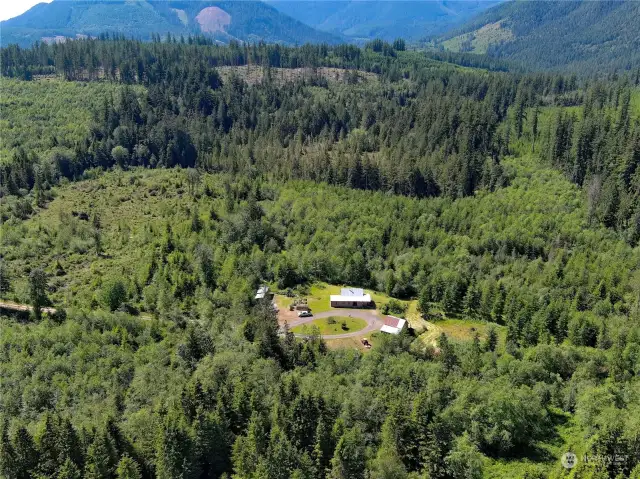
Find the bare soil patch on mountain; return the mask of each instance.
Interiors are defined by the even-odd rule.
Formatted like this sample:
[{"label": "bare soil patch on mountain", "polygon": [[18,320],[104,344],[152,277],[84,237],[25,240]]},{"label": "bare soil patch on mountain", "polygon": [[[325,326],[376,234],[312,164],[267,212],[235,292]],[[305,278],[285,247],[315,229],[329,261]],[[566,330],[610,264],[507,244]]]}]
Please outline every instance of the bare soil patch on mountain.
[{"label": "bare soil patch on mountain", "polygon": [[208,33],[225,32],[227,27],[231,24],[231,16],[226,12],[218,7],[207,7],[202,9],[196,17],[196,20],[200,26],[202,32]]}]

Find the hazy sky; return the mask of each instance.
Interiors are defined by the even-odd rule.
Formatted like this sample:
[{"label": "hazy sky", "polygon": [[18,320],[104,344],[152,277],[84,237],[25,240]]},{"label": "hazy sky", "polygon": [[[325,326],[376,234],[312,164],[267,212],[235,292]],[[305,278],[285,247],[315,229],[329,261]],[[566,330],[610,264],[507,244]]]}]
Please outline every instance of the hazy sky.
[{"label": "hazy sky", "polygon": [[39,3],[48,3],[52,0],[0,0],[0,21],[15,17],[23,13],[33,6]]}]

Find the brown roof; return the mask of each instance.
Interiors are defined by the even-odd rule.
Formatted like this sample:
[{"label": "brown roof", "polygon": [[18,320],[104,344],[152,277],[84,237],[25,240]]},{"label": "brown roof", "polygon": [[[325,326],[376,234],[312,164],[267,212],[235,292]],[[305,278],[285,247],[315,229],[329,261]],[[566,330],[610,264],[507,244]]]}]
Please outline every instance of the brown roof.
[{"label": "brown roof", "polygon": [[395,328],[397,328],[399,324],[400,320],[399,318],[389,317],[385,317],[384,320],[384,324],[385,326],[389,326]]}]

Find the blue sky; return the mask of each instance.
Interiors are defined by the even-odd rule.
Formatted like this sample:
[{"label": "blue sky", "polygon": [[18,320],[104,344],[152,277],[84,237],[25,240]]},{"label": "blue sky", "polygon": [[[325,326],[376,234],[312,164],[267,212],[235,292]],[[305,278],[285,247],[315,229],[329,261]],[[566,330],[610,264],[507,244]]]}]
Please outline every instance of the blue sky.
[{"label": "blue sky", "polygon": [[19,15],[23,13],[29,9],[36,4],[45,2],[48,3],[52,0],[0,0],[0,21],[9,19]]}]

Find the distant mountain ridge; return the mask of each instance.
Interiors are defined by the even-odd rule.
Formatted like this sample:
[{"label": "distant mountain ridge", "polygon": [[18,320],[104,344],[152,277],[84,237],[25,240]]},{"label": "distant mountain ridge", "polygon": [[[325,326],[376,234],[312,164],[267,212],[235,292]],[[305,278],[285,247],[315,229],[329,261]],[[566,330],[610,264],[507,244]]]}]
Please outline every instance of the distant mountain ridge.
[{"label": "distant mountain ridge", "polygon": [[418,43],[422,40],[448,51],[486,54],[500,61],[506,61],[516,69],[574,71],[580,74],[634,69],[640,66],[640,1],[545,0],[537,1],[514,0],[506,2],[499,0],[291,0],[242,1],[180,0],[54,0],[48,4],[38,4],[20,16],[0,23],[1,44],[17,43],[25,47],[35,41],[54,42],[81,36],[96,36],[104,32],[115,33],[147,41],[154,35],[190,35],[203,34],[224,43],[234,40],[250,42],[262,41],[282,44],[364,42],[376,37],[389,41],[399,37]]},{"label": "distant mountain ridge", "polygon": [[552,70],[566,70],[586,73],[630,69],[640,67],[640,1],[528,1],[516,0],[496,6],[482,13],[461,27],[443,36],[438,43],[447,50],[487,54],[494,57],[517,62],[531,69]]},{"label": "distant mountain ridge", "polygon": [[345,1],[327,0],[294,1],[288,0],[265,0],[282,12],[298,20],[319,30],[338,34],[357,39],[368,39],[376,37],[389,41],[399,37],[409,40],[418,40],[428,36],[440,35],[470,19],[475,15],[499,3],[504,0],[432,0],[428,1],[412,0],[349,0]]},{"label": "distant mountain ridge", "polygon": [[120,33],[130,37],[148,40],[152,34],[165,35],[169,33],[176,35],[205,34],[224,42],[231,40],[279,42],[289,44],[316,43],[320,42],[335,43],[341,41],[338,36],[317,30],[280,12],[271,6],[259,1],[169,1],[147,0],[55,0],[50,3],[38,4],[20,16],[1,22],[2,44],[17,43],[25,47],[37,40],[57,41],[82,35],[97,35],[104,32]]}]

